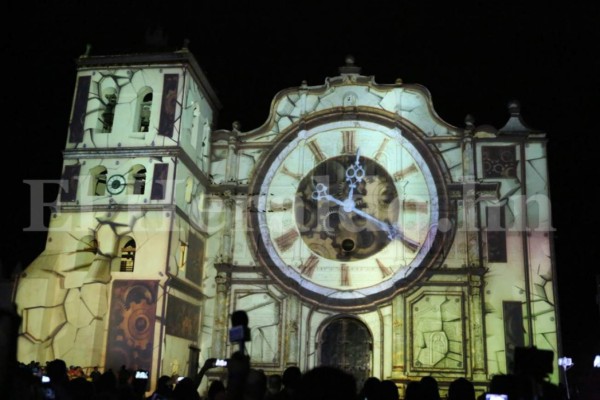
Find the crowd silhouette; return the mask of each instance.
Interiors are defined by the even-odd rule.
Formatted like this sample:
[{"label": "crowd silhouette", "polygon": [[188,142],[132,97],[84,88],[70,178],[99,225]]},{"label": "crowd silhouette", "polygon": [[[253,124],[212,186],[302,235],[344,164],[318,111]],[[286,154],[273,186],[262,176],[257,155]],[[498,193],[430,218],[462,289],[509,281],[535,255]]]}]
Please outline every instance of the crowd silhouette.
[{"label": "crowd silhouette", "polygon": [[488,391],[477,396],[473,383],[462,376],[450,382],[442,397],[437,379],[430,375],[406,383],[401,398],[398,384],[392,380],[370,377],[358,385],[353,375],[334,366],[318,366],[303,372],[296,366],[287,367],[282,374],[267,374],[263,370],[252,368],[248,357],[238,353],[231,357],[226,380],[212,379],[201,397],[199,387],[208,370],[214,366],[215,359],[208,359],[196,375],[191,377],[159,376],[152,391],[147,385],[147,381],[135,378],[135,372],[123,366],[117,372],[109,369],[101,373],[96,366],[86,374],[81,367],[67,366],[64,360],[56,359],[42,366],[34,362],[27,364],[17,363],[8,397],[1,396],[10,400],[401,400],[489,400],[486,394],[505,394],[507,400],[597,400],[600,393],[580,393],[568,395],[557,386],[526,374],[518,375],[495,375],[488,385]]},{"label": "crowd silhouette", "polygon": [[[17,362],[15,351],[4,351],[0,398],[11,400],[400,400],[403,393],[402,400],[442,400],[437,379],[432,376],[424,376],[415,380],[398,382],[372,376],[359,383],[353,375],[337,367],[320,365],[303,372],[296,366],[289,366],[279,375],[253,367],[241,344],[239,349],[228,359],[226,379],[222,380],[212,377],[201,396],[199,389],[208,371],[215,366],[216,358],[207,359],[194,376],[159,376],[153,389],[149,387],[149,380],[143,376],[147,371],[135,371],[123,365],[117,370],[108,369],[101,371],[99,367],[93,367],[88,370],[77,366],[68,366],[63,359],[55,359],[43,365],[33,361],[28,364]],[[536,348],[521,349],[520,363],[516,363],[515,374],[497,375],[492,378],[485,393],[477,395],[473,383],[464,377],[459,377],[449,382],[445,379],[444,398],[448,400],[500,400],[493,395],[505,395],[504,400],[600,400],[600,368],[595,368],[587,383],[582,389],[571,393],[563,388],[549,382],[547,375],[553,368],[545,360],[553,360],[545,354],[540,358]]]}]

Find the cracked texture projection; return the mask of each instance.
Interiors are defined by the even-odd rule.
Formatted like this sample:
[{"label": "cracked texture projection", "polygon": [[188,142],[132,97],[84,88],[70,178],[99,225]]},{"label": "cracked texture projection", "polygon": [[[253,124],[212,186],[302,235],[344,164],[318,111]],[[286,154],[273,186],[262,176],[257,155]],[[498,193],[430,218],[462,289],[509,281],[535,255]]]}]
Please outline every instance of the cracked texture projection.
[{"label": "cracked texture projection", "polygon": [[248,349],[253,363],[264,364],[277,363],[280,353],[280,344],[281,306],[280,302],[269,293],[240,293],[236,299],[236,308],[247,311],[249,322],[249,326],[251,330],[251,340],[248,344]]},{"label": "cracked texture projection", "polygon": [[412,304],[413,314],[412,326],[413,332],[413,343],[412,364],[417,368],[454,369],[464,369],[464,355],[462,308],[461,295],[427,295],[418,299]]}]

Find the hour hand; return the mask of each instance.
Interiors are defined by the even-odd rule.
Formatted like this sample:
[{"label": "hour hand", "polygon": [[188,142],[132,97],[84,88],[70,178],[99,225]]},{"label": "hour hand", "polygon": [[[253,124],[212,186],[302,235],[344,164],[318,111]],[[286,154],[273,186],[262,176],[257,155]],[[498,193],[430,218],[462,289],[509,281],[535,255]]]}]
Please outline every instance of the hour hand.
[{"label": "hour hand", "polygon": [[328,187],[322,183],[318,183],[315,187],[315,189],[312,194],[313,199],[318,201],[323,200],[327,200],[332,202],[340,206],[344,207],[344,202],[336,198],[329,194],[328,193]]}]

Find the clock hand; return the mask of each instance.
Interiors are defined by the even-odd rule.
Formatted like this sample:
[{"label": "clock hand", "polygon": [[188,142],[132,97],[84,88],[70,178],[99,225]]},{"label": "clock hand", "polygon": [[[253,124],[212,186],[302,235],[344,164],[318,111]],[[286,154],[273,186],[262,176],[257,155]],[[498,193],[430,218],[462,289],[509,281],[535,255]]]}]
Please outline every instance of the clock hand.
[{"label": "clock hand", "polygon": [[319,200],[324,199],[332,202],[343,208],[344,212],[350,212],[355,210],[355,206],[354,202],[352,198],[348,198],[342,201],[334,197],[328,193],[328,187],[322,183],[318,183],[315,187],[315,191],[313,191],[312,196],[313,199],[318,201]]},{"label": "clock hand", "polygon": [[352,200],[353,204],[353,193],[358,183],[362,181],[365,175],[365,170],[361,165],[359,159],[359,153],[360,149],[358,148],[356,153],[356,157],[355,162],[348,167],[345,172],[346,181],[349,183],[349,192],[346,201]]},{"label": "clock hand", "polygon": [[356,214],[372,222],[384,230],[388,233],[388,238],[392,240],[396,239],[399,240],[413,251],[416,251],[420,245],[420,243],[406,237],[401,229],[397,225],[393,225],[380,220],[365,212],[364,211],[353,206],[352,209]]},{"label": "clock hand", "polygon": [[406,237],[401,229],[397,226],[382,221],[356,207],[352,199],[347,199],[342,201],[328,194],[328,189],[326,185],[320,183],[316,185],[315,190],[312,195],[313,199],[318,200],[325,199],[338,205],[346,212],[353,212],[362,217],[370,221],[388,233],[388,237],[392,240],[396,239],[399,240],[413,251],[416,251],[420,245],[420,243]]}]

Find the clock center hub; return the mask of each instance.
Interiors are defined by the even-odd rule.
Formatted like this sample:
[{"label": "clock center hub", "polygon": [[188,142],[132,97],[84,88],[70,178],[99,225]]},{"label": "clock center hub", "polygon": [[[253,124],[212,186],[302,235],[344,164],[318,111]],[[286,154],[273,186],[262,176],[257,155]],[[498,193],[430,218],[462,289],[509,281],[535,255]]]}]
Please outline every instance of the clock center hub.
[{"label": "clock center hub", "polygon": [[350,261],[366,259],[380,251],[390,243],[389,232],[382,227],[383,223],[398,220],[399,210],[398,194],[392,178],[386,170],[374,160],[361,156],[360,161],[364,174],[359,181],[348,179],[347,171],[356,161],[356,155],[342,155],[330,158],[318,164],[307,174],[301,180],[297,190],[294,206],[295,218],[302,240],[316,255],[333,260]]}]

